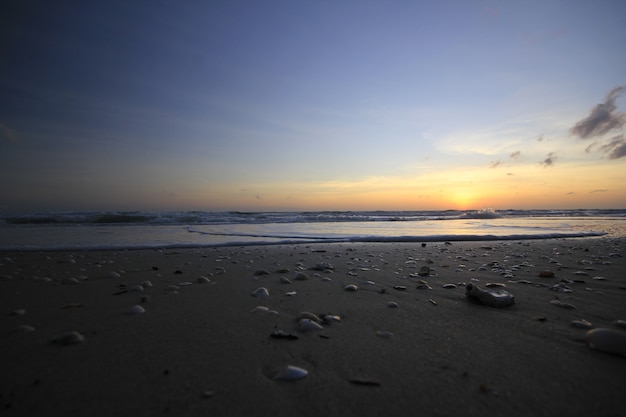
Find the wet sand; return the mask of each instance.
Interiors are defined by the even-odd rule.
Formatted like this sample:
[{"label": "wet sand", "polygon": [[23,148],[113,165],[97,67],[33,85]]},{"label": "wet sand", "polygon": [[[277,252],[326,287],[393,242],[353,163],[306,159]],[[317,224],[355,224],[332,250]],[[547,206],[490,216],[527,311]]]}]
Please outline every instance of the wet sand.
[{"label": "wet sand", "polygon": [[[583,342],[587,330],[573,326],[571,321],[585,319],[594,326],[626,332],[613,322],[626,319],[626,241],[604,238],[495,242],[410,243],[333,244],[153,250],[0,253],[0,370],[0,406],[8,415],[133,416],[175,415],[258,416],[491,415],[524,416],[580,415],[617,416],[626,414],[622,394],[626,378],[626,358],[592,349]],[[488,307],[466,299],[464,283],[482,286],[500,282],[515,298],[515,304],[502,308]],[[342,320],[308,332],[297,330],[300,312],[337,316]],[[309,371],[303,379],[277,382],[276,374],[290,364]],[[56,337],[72,330],[85,337],[77,343],[52,343]],[[257,298],[250,294],[263,286],[270,296]],[[141,305],[146,313],[127,314],[134,305]],[[549,290],[560,282],[573,292]],[[317,271],[309,268],[327,263],[332,269]],[[557,299],[576,308],[564,308],[550,302]],[[554,278],[538,277],[545,270],[554,271]],[[418,275],[424,265],[431,269],[429,276]],[[308,275],[306,280],[294,279],[299,271]],[[354,292],[344,290],[350,283],[360,288]],[[432,289],[417,289],[422,279]],[[278,331],[293,337],[270,337]],[[135,288],[146,280],[151,287]],[[210,283],[197,283],[203,275]]]}]

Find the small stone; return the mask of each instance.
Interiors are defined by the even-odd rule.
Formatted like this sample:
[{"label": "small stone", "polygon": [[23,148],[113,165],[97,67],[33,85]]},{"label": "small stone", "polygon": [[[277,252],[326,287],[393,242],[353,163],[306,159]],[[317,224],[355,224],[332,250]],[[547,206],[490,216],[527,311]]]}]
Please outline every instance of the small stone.
[{"label": "small stone", "polygon": [[76,331],[69,331],[71,332],[66,332],[59,335],[55,337],[50,341],[53,343],[58,344],[63,346],[68,345],[81,343],[86,339],[83,335]]},{"label": "small stone", "polygon": [[257,270],[254,272],[254,276],[259,276],[270,275],[270,272],[266,270],[262,269],[263,270]]},{"label": "small stone", "polygon": [[549,270],[545,270],[540,272],[539,272],[538,276],[544,278],[552,278],[556,275],[555,274],[553,271]]}]

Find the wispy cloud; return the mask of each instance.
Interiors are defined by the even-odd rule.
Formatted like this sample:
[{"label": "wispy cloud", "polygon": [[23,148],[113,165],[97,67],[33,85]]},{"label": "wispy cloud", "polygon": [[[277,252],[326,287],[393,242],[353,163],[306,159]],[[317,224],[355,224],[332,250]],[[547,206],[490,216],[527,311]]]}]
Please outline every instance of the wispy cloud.
[{"label": "wispy cloud", "polygon": [[492,161],[490,164],[490,168],[495,168],[501,165],[501,161],[499,160],[495,161]]},{"label": "wispy cloud", "polygon": [[615,137],[611,139],[611,141],[601,146],[600,145],[600,150],[606,153],[609,159],[618,159],[626,156],[626,139],[623,134]]},{"label": "wispy cloud", "polygon": [[540,162],[540,165],[544,167],[546,167],[553,166],[557,158],[556,154],[554,152],[550,152],[543,161]]},{"label": "wispy cloud", "polygon": [[21,142],[19,137],[18,136],[13,130],[8,128],[4,123],[0,123],[0,140],[16,144]]},{"label": "wispy cloud", "polygon": [[512,159],[519,159],[521,156],[521,151],[516,151],[514,152],[513,152],[508,156]]},{"label": "wispy cloud", "polygon": [[597,189],[593,190],[589,192],[590,194],[597,193],[601,193],[608,192],[608,189]]},{"label": "wispy cloud", "polygon": [[590,115],[576,123],[570,130],[571,134],[580,138],[585,139],[600,136],[612,130],[621,128],[626,122],[626,113],[622,113],[616,112],[617,108],[615,101],[622,92],[626,91],[626,86],[618,86],[609,91],[604,102],[598,104],[592,108]]}]

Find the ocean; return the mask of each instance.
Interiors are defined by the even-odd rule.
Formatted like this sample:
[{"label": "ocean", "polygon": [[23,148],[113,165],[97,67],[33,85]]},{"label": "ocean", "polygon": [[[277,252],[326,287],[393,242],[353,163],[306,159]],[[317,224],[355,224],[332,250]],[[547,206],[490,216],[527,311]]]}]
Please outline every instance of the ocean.
[{"label": "ocean", "polygon": [[330,211],[308,212],[220,212],[198,211],[154,212],[59,212],[22,215],[0,214],[0,250],[51,250],[173,248],[248,245],[293,244],[331,242],[417,242],[548,239],[570,237],[626,237],[626,210],[500,210],[484,209],[476,211]]}]

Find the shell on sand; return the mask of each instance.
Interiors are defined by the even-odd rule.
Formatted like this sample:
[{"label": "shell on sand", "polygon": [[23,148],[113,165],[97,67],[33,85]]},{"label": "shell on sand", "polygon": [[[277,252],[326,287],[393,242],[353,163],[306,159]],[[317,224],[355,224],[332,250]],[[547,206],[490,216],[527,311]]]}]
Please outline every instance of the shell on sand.
[{"label": "shell on sand", "polygon": [[552,304],[559,307],[567,309],[576,309],[576,306],[572,304],[563,302],[557,299],[554,299],[550,301],[550,304]]},{"label": "shell on sand", "polygon": [[316,322],[321,324],[322,323],[322,319],[317,315],[313,313],[304,311],[306,312],[300,312],[297,317],[297,320],[308,319]]},{"label": "shell on sand", "polygon": [[269,295],[269,291],[264,287],[260,287],[258,288],[252,292],[252,296],[260,298],[263,297],[268,297]]},{"label": "shell on sand", "polygon": [[76,331],[70,331],[58,335],[51,340],[51,342],[56,344],[63,345],[68,345],[82,343],[85,339],[84,335]]},{"label": "shell on sand", "polygon": [[466,287],[466,297],[474,299],[485,305],[495,307],[505,307],[514,304],[514,296],[506,291],[505,290],[489,289],[485,290],[470,282]]},{"label": "shell on sand", "polygon": [[253,313],[258,313],[256,312],[267,313],[269,310],[269,308],[265,306],[257,306],[250,311]]},{"label": "shell on sand", "polygon": [[352,292],[358,291],[358,286],[353,284],[350,284],[346,286],[343,288],[347,291]]},{"label": "shell on sand", "polygon": [[586,329],[590,329],[593,327],[591,323],[589,321],[582,319],[578,320],[573,320],[571,323],[572,326],[577,328]]},{"label": "shell on sand", "polygon": [[318,330],[322,330],[323,328],[320,324],[310,319],[305,318],[298,321],[298,330],[302,332],[314,331]]},{"label": "shell on sand", "polygon": [[277,374],[274,378],[275,380],[286,381],[295,381],[303,378],[308,375],[308,371],[300,367],[289,365]]},{"label": "shell on sand", "polygon": [[588,331],[585,336],[585,341],[590,348],[608,353],[624,356],[626,356],[626,333],[616,330],[605,328],[596,328]]},{"label": "shell on sand", "polygon": [[127,312],[127,314],[132,315],[145,313],[145,309],[142,306],[138,305],[133,305]]},{"label": "shell on sand", "polygon": [[387,303],[387,307],[392,308],[397,308],[399,307],[397,302],[393,301],[391,301]]},{"label": "shell on sand", "polygon": [[211,282],[211,280],[209,278],[204,276],[201,276],[197,278],[197,283],[202,284],[207,284]]},{"label": "shell on sand", "polygon": [[304,280],[308,280],[309,278],[309,276],[305,273],[303,272],[299,272],[294,276],[294,280],[300,280],[300,281]]}]

